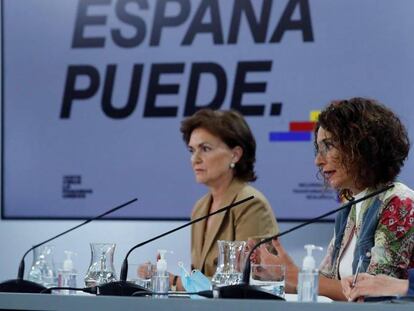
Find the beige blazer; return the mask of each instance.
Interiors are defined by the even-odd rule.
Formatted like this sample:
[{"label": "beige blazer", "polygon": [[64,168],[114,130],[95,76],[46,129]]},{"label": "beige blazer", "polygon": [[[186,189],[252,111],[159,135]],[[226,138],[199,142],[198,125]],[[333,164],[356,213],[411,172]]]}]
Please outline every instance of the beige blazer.
[{"label": "beige blazer", "polygon": [[[215,272],[217,264],[218,251],[217,240],[236,240],[245,241],[249,238],[276,235],[279,230],[275,217],[269,203],[262,193],[246,183],[234,180],[227,191],[222,207],[227,206],[234,202],[248,197],[253,195],[254,199],[248,201],[225,212],[213,215],[211,227],[209,232],[205,232],[206,224],[207,220],[204,220],[192,225],[191,240],[191,250],[192,264],[193,268],[201,270],[206,276],[211,277]],[[209,212],[212,198],[209,192],[197,202],[194,207],[191,218],[194,219],[205,215]]]}]

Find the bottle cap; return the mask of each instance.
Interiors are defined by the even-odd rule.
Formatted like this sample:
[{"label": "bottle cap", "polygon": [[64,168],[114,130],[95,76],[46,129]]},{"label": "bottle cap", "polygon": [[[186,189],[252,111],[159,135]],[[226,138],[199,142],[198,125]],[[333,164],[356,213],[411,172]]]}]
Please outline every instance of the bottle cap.
[{"label": "bottle cap", "polygon": [[158,249],[159,256],[160,254],[160,259],[158,259],[157,264],[157,273],[162,272],[163,272],[167,271],[167,263],[165,257],[165,253],[166,255],[167,250],[163,249],[159,250]]},{"label": "bottle cap", "polygon": [[72,255],[76,255],[75,254],[74,252],[65,250],[64,253],[66,254],[66,258],[63,263],[63,270],[66,271],[72,271],[74,268],[73,260],[72,259]]},{"label": "bottle cap", "polygon": [[308,244],[303,247],[307,250],[307,255],[304,257],[303,262],[302,269],[305,270],[314,270],[316,265],[314,257],[312,255],[312,251],[316,249],[322,251],[323,249],[322,247],[313,245],[314,244]]}]

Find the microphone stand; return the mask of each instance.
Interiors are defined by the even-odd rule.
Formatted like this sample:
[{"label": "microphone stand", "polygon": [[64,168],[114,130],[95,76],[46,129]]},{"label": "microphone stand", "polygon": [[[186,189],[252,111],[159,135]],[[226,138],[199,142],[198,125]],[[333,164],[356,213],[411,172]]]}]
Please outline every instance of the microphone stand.
[{"label": "microphone stand", "polygon": [[96,293],[99,295],[131,296],[136,292],[152,292],[149,290],[141,286],[135,284],[131,282],[126,281],[127,277],[128,269],[128,257],[132,251],[151,242],[198,222],[216,214],[230,210],[230,209],[254,198],[254,196],[250,196],[246,198],[233,203],[216,211],[195,219],[185,224],[140,243],[131,248],[126,255],[121,268],[120,281],[112,282],[97,286]]},{"label": "microphone stand", "polygon": [[353,205],[360,202],[375,196],[395,186],[392,184],[373,192],[357,200],[353,200],[338,208],[319,216],[278,234],[264,239],[256,244],[250,251],[247,257],[243,273],[242,284],[223,286],[218,288],[212,292],[205,291],[198,294],[210,298],[218,296],[218,298],[229,298],[238,299],[242,298],[257,299],[275,299],[284,300],[283,298],[254,286],[249,285],[250,271],[250,258],[254,251],[261,245],[271,241],[317,221],[344,209],[349,208]]},{"label": "microphone stand", "polygon": [[45,241],[33,246],[29,250],[25,252],[20,262],[18,272],[17,279],[13,279],[5,281],[0,284],[0,292],[7,292],[30,293],[39,293],[47,289],[40,284],[23,279],[24,275],[25,265],[24,261],[27,254],[36,248],[45,244],[80,227],[83,226],[92,221],[103,217],[120,209],[138,200],[135,198],[93,218],[87,220],[82,223],[63,232]]}]

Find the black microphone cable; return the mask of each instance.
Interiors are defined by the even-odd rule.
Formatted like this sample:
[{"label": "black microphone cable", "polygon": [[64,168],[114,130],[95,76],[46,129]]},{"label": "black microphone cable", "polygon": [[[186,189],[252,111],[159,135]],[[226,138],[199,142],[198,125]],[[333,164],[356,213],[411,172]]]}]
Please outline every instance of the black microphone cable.
[{"label": "black microphone cable", "polygon": [[79,288],[75,287],[65,287],[55,286],[57,287],[52,287],[43,289],[40,293],[41,294],[49,294],[54,290],[65,290],[80,291],[91,294],[96,294],[96,288],[92,287]]}]

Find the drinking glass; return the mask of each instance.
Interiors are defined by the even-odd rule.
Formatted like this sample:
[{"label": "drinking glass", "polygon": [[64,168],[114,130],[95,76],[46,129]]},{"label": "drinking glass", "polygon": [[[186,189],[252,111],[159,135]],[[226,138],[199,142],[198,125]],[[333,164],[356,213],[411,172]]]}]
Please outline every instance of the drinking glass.
[{"label": "drinking glass", "polygon": [[114,253],[116,244],[112,243],[90,243],[91,251],[91,262],[84,280],[85,280],[85,285],[88,287],[96,286],[115,281],[117,280],[116,274],[113,262]]},{"label": "drinking glass", "polygon": [[213,288],[222,286],[239,284],[242,280],[242,273],[244,265],[246,258],[244,249],[246,242],[244,241],[232,241],[218,240],[218,262],[216,271],[211,280]]},{"label": "drinking glass", "polygon": [[35,282],[44,286],[47,288],[57,286],[57,272],[53,258],[53,246],[49,245],[45,245],[34,249],[33,252],[33,262],[28,274],[28,280]]},{"label": "drinking glass", "polygon": [[152,262],[145,262],[147,263],[139,264],[129,264],[128,275],[128,280],[138,285],[146,288],[151,290],[152,288],[152,277],[156,272],[156,265],[151,263]]},{"label": "drinking glass", "polygon": [[285,292],[285,265],[261,264],[251,264],[251,270],[249,284],[252,285],[257,286],[264,290],[268,291],[280,297],[284,298]]}]

